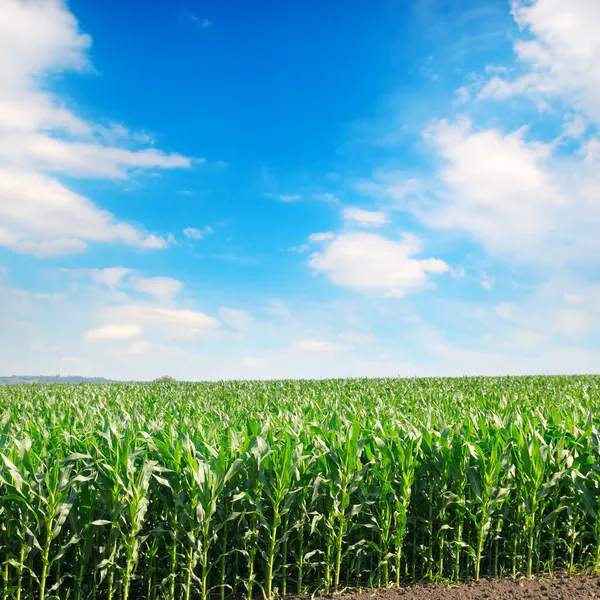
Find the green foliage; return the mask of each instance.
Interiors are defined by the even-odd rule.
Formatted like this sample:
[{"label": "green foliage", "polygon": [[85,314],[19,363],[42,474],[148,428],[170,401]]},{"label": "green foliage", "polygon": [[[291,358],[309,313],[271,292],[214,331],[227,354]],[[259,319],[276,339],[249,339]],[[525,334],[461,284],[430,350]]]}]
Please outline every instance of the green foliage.
[{"label": "green foliage", "polygon": [[561,570],[597,572],[600,567],[600,376],[560,377],[180,383],[165,378],[149,384],[22,385],[0,388],[0,600],[19,599],[174,600],[272,597],[288,593],[336,592],[347,587],[390,586],[425,580],[451,580]]}]

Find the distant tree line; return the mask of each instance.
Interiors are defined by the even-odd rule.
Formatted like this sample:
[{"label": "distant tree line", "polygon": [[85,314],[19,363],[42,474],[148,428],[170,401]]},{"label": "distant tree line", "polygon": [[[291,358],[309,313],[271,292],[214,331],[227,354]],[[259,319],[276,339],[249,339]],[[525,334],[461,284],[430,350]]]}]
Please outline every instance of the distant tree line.
[{"label": "distant tree line", "polygon": [[0,385],[6,385],[40,383],[110,383],[114,381],[101,377],[66,376],[57,375],[51,376],[45,376],[41,375],[37,376],[21,376],[13,375],[11,376],[0,377]]}]

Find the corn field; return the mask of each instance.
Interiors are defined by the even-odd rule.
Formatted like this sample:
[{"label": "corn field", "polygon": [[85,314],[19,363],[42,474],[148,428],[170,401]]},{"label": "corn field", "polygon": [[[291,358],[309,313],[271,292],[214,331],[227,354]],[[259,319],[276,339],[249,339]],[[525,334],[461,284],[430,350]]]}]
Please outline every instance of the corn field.
[{"label": "corn field", "polygon": [[358,380],[82,385],[29,385],[0,387],[0,594],[3,599],[181,600],[237,597],[261,599],[288,594],[333,593],[348,588],[397,586],[405,583],[530,575],[541,572],[600,570],[600,376],[564,377]]}]

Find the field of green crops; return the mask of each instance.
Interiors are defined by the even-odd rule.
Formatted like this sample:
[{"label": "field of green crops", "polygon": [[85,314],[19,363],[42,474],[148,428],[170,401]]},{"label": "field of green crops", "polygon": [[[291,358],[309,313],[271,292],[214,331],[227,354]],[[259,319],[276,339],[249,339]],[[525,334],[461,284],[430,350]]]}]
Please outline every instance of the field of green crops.
[{"label": "field of green crops", "polygon": [[0,594],[3,599],[111,599],[271,598],[278,595],[334,592],[349,587],[395,586],[407,582],[527,575],[540,571],[596,571],[600,565],[600,376],[573,377],[312,381],[9,386],[0,388]]}]

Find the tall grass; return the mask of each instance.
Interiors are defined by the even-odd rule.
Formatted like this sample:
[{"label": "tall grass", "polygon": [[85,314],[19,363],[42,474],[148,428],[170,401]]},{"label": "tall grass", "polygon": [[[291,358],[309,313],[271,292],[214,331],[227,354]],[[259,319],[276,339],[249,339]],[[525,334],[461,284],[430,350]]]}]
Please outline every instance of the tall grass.
[{"label": "tall grass", "polygon": [[188,384],[168,382],[146,384],[22,386],[0,388],[0,595],[2,599],[146,599],[268,598],[288,593],[337,592],[348,587],[397,586],[407,582],[527,575],[542,571],[596,571],[600,570],[600,377],[584,377],[246,382]]}]

